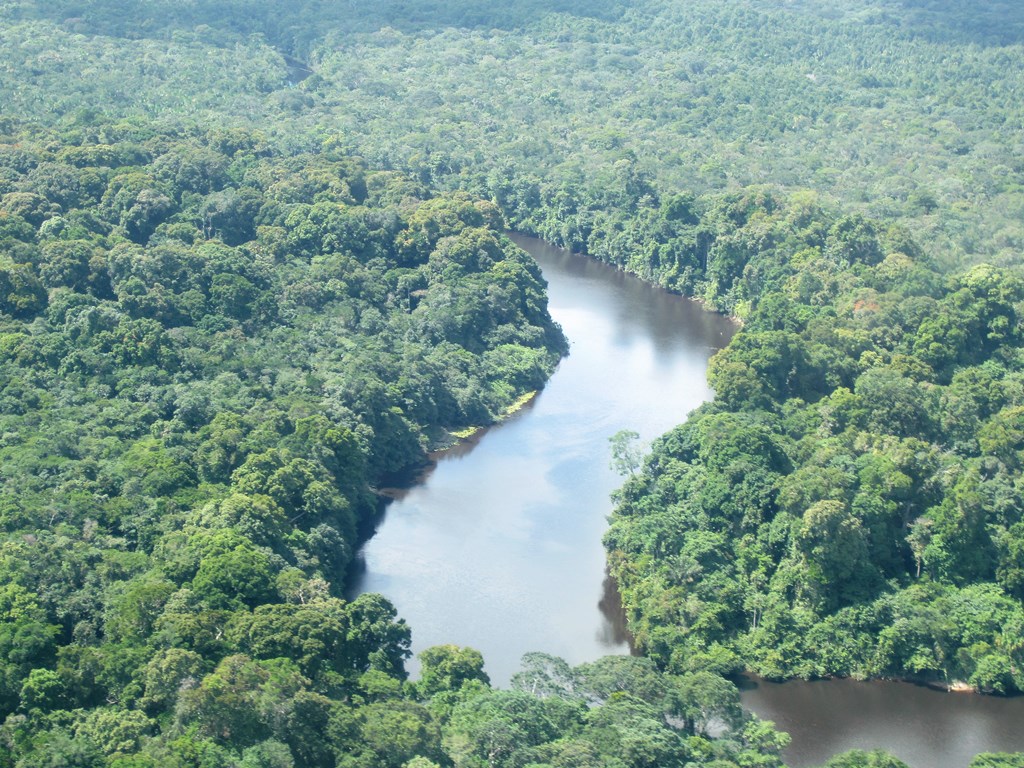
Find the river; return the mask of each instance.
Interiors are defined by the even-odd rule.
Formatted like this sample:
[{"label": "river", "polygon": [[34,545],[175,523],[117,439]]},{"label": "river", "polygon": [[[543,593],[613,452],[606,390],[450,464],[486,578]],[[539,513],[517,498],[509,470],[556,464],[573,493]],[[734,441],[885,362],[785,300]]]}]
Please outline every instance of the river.
[{"label": "river", "polygon": [[[518,235],[514,240],[535,257],[547,279],[550,311],[570,340],[571,350],[540,395],[514,417],[452,451],[442,453],[408,488],[395,489],[380,527],[361,552],[364,567],[353,585],[353,593],[380,592],[389,598],[413,628],[413,652],[445,642],[482,650],[492,683],[506,686],[523,653],[538,650],[560,656],[574,664],[629,650],[614,589],[605,578],[602,536],[611,507],[610,494],[622,481],[609,467],[609,437],[623,428],[633,429],[648,441],[684,420],[691,410],[712,396],[705,379],[708,358],[729,340],[736,326],[692,301],[668,294],[607,266]],[[971,755],[981,750],[1024,749],[1024,701],[940,693],[908,685],[832,681],[816,683],[752,684],[742,694],[743,705],[790,732],[794,741],[785,758],[795,768],[819,764],[832,754],[852,748],[887,747],[915,768],[965,768]]]},{"label": "river", "polygon": [[791,768],[819,766],[831,755],[851,749],[884,748],[914,768],[966,768],[974,754],[987,751],[1024,751],[1024,697],[1006,698],[940,691],[905,683],[880,681],[860,682],[851,680],[793,681],[780,684],[751,680],[740,695],[744,706],[791,735],[792,743],[784,757]]},{"label": "river", "polygon": [[515,241],[535,256],[547,280],[550,313],[561,324],[572,347],[547,385],[519,414],[458,449],[441,454],[416,485],[401,493],[388,505],[382,525],[362,550],[366,568],[355,585],[355,592],[375,591],[386,595],[412,627],[414,652],[439,643],[465,644],[483,652],[492,682],[506,685],[524,653],[537,650],[555,654],[574,664],[629,650],[613,590],[606,590],[602,537],[611,508],[610,494],[622,481],[609,467],[609,437],[627,427],[649,441],[684,419],[689,411],[711,397],[704,374],[709,356],[728,341],[735,327],[726,319],[607,266],[518,235]]}]

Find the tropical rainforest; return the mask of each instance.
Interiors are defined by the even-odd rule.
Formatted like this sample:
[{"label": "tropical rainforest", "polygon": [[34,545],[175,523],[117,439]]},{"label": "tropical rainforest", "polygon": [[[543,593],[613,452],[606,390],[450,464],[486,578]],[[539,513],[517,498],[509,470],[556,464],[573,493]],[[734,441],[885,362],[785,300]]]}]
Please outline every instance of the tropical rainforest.
[{"label": "tropical rainforest", "polygon": [[[914,678],[1002,694],[1024,691],[1024,277],[1023,10],[1016,2],[944,0],[569,0],[352,2],[16,0],[0,4],[0,768],[183,768],[779,766],[787,737],[741,711],[731,676],[746,669],[771,678],[840,676]],[[376,485],[471,428],[491,423],[545,382],[569,347],[549,315],[540,269],[502,233],[524,231],[598,258],[737,318],[743,327],[708,370],[716,397],[629,467],[605,541],[640,657],[607,658],[576,667],[540,652],[526,656],[510,690],[492,689],[477,651],[445,645],[422,652],[420,679],[407,680],[410,629],[381,595],[343,599],[352,555],[379,515]],[[882,753],[848,753],[829,766],[901,765]],[[976,767],[1020,765],[1019,756],[981,755]]]}]

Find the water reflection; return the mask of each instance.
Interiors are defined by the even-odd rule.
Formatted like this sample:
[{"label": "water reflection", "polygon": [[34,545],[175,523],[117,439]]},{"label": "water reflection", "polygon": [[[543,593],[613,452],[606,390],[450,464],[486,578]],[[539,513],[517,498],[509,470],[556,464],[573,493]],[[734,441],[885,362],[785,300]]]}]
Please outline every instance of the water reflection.
[{"label": "water reflection", "polygon": [[787,765],[797,768],[820,765],[832,755],[852,749],[886,749],[914,768],[965,768],[979,751],[1024,751],[1024,698],[1009,699],[941,691],[911,684],[882,681],[861,682],[852,680],[800,681],[774,683],[749,677],[740,696],[745,707],[771,721],[792,736],[792,745],[785,755]]},{"label": "water reflection", "polygon": [[377,534],[364,547],[365,570],[355,583],[355,592],[378,591],[389,597],[412,626],[414,651],[440,643],[468,645],[483,651],[491,680],[504,685],[516,670],[523,652],[542,651],[561,656],[574,665],[610,653],[630,652],[615,586],[607,582],[601,539],[611,507],[609,496],[621,481],[609,468],[608,437],[627,427],[649,440],[684,420],[688,412],[711,396],[704,377],[708,358],[732,334],[733,324],[694,303],[651,287],[612,268],[526,238],[517,241],[535,256],[549,284],[550,311],[570,339],[571,351],[549,383],[531,405],[504,424],[476,436],[472,443],[442,454],[406,488],[388,490],[393,499]]},{"label": "water reflection", "polygon": [[603,594],[597,606],[605,620],[599,632],[598,639],[602,644],[619,648],[625,646],[629,648],[631,653],[634,652],[633,639],[629,631],[621,596],[617,583],[606,570],[603,585]]},{"label": "water reflection", "polygon": [[[414,629],[414,650],[448,642],[480,648],[494,683],[506,684],[526,651],[556,653],[574,665],[610,653],[630,652],[619,594],[606,574],[601,539],[611,507],[608,495],[620,482],[608,467],[607,437],[628,427],[650,440],[685,419],[687,413],[711,395],[704,382],[707,359],[730,338],[734,326],[693,303],[667,294],[602,265],[528,239],[518,239],[539,262],[549,283],[550,308],[571,341],[572,351],[543,392],[510,422],[478,435],[388,491],[393,498],[379,532],[364,548],[365,571],[355,579],[355,592],[378,591],[390,597]],[[1024,751],[1024,698],[1011,700],[939,692],[898,683],[841,681],[773,683],[751,679],[741,697],[745,706],[793,735],[786,759],[793,768],[820,765],[833,754],[855,748],[890,750],[914,768],[965,768],[978,751]]]}]

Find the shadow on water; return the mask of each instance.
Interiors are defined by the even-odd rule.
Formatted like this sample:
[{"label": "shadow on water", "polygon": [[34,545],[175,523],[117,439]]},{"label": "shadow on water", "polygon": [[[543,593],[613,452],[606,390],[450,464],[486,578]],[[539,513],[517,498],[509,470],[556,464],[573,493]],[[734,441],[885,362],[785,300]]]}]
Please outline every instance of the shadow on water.
[{"label": "shadow on water", "polygon": [[535,406],[537,398],[533,397],[520,406],[516,411],[500,421],[488,426],[480,428],[467,437],[460,439],[452,445],[428,452],[426,460],[383,475],[377,483],[376,493],[384,499],[385,510],[388,502],[402,500],[416,487],[425,484],[437,468],[439,463],[446,460],[457,460],[469,455],[489,433],[506,425],[525,417]]},{"label": "shadow on water", "polygon": [[605,619],[605,623],[599,630],[598,640],[602,643],[610,646],[627,645],[631,655],[638,655],[634,639],[628,628],[628,622],[621,596],[616,580],[606,571],[602,587],[603,591],[601,599],[598,604],[599,611]]},{"label": "shadow on water", "polygon": [[[349,565],[346,573],[344,594],[346,599],[353,599],[364,591],[367,568],[363,547],[385,523],[390,504],[405,500],[412,491],[426,484],[442,462],[459,460],[470,455],[483,439],[490,433],[527,416],[533,409],[537,401],[536,396],[524,403],[514,412],[501,421],[478,430],[448,447],[428,452],[425,460],[381,475],[374,490],[378,506],[372,519],[365,521],[358,535],[356,553]],[[612,586],[621,612],[621,600],[612,581]],[[625,626],[625,617],[623,613],[621,621]]]}]

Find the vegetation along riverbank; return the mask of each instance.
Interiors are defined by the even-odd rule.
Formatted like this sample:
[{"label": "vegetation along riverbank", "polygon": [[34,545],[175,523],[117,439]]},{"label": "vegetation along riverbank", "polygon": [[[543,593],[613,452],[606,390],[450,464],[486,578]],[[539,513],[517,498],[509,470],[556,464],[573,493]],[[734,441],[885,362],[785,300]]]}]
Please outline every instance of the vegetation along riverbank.
[{"label": "vegetation along riverbank", "polygon": [[[914,677],[1003,695],[1024,691],[1024,450],[1022,52],[1024,13],[1015,3],[924,0],[694,0],[330,3],[17,1],[0,6],[0,563],[0,768],[294,766],[780,766],[785,737],[740,711],[728,676],[746,668],[766,677]],[[741,319],[744,326],[708,370],[716,398],[662,438],[620,492],[605,544],[641,658],[606,659],[572,669],[553,657],[530,656],[512,691],[492,690],[474,651],[443,646],[424,656],[421,680],[406,681],[409,629],[382,596],[341,599],[358,529],[376,510],[370,487],[382,474],[422,460],[435,435],[492,423],[547,380],[567,346],[550,318],[539,268],[501,233],[528,232],[605,261]],[[832,764],[892,764],[860,755]]]}]

